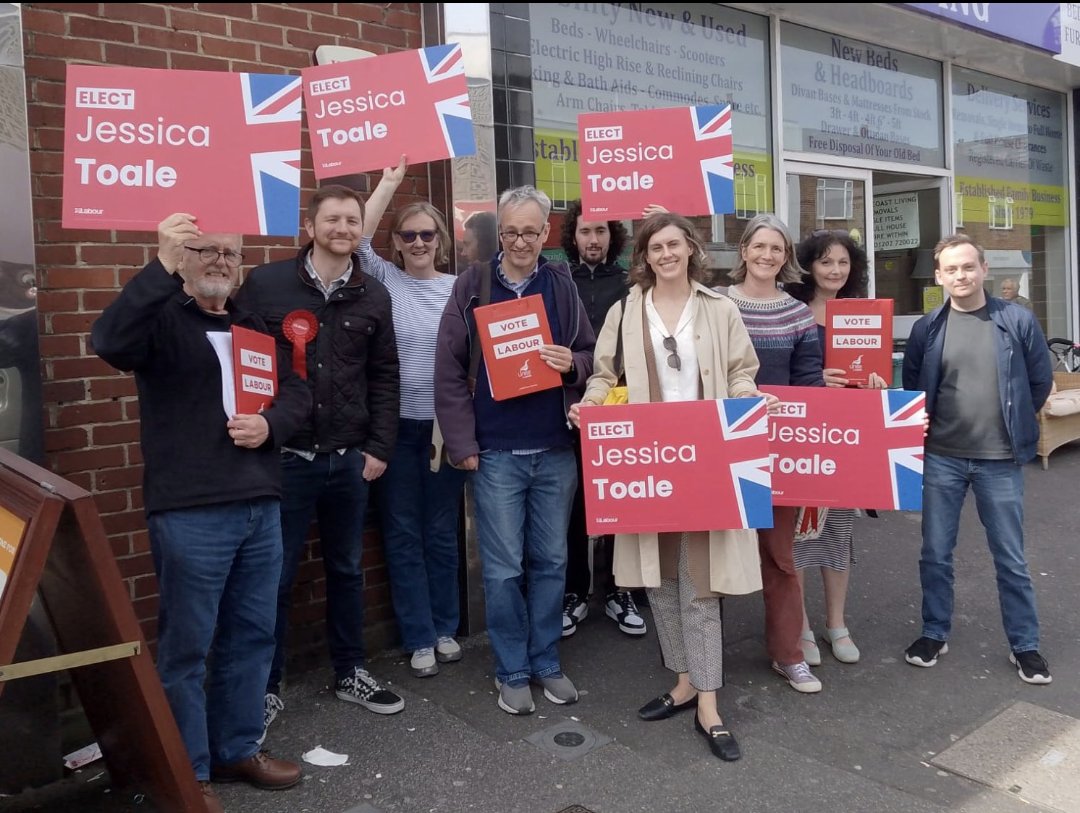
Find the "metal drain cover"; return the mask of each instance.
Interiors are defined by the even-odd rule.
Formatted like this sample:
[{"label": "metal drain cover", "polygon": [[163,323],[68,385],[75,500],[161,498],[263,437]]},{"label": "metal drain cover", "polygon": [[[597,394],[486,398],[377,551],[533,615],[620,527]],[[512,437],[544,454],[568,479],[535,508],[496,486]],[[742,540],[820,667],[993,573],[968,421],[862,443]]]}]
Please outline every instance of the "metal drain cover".
[{"label": "metal drain cover", "polygon": [[931,763],[942,769],[974,780],[1034,804],[1065,813],[1080,812],[1080,720],[1026,702],[1018,702],[933,758]]},{"label": "metal drain cover", "polygon": [[559,813],[596,813],[592,810],[580,805],[573,805],[556,812]]},{"label": "metal drain cover", "polygon": [[[551,754],[567,761],[574,760],[611,741],[611,737],[604,735],[589,728],[576,721],[565,720],[524,738],[529,742]],[[580,808],[586,813],[590,813],[586,808]],[[566,809],[574,812],[574,807]]]}]

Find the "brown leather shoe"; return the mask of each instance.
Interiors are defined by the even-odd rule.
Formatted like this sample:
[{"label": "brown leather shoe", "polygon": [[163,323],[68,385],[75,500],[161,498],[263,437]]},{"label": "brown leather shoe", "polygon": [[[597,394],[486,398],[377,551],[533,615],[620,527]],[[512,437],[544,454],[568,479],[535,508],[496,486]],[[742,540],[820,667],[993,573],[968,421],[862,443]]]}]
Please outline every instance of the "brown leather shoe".
[{"label": "brown leather shoe", "polygon": [[205,806],[207,813],[224,813],[224,808],[214,789],[209,781],[201,781],[199,783]]},{"label": "brown leather shoe", "polygon": [[250,757],[233,764],[211,768],[211,780],[217,782],[229,782],[244,781],[260,789],[277,790],[289,788],[301,781],[302,771],[298,764],[270,757],[262,750]]}]

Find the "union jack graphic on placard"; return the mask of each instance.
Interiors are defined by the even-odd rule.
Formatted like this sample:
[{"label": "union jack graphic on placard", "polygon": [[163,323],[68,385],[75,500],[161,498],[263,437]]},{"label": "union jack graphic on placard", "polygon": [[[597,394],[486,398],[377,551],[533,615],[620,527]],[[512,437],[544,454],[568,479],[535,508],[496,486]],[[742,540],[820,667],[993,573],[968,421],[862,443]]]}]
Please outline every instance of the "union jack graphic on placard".
[{"label": "union jack graphic on placard", "polygon": [[919,425],[923,423],[923,414],[925,407],[925,395],[922,391],[883,390],[881,394],[884,424],[885,428]]},{"label": "union jack graphic on placard", "polygon": [[241,78],[245,118],[248,125],[300,121],[302,96],[301,81],[299,77],[270,74],[260,74],[242,73]]},{"label": "union jack graphic on placard", "polygon": [[888,450],[894,510],[905,510],[918,511],[922,509],[922,484],[924,453],[923,446]]},{"label": "union jack graphic on placard", "polygon": [[725,440],[763,434],[767,431],[768,410],[765,398],[755,398],[723,399],[716,401],[721,424],[722,433]]},{"label": "union jack graphic on placard", "polygon": [[[771,468],[769,457],[735,462],[730,465],[730,474],[733,488],[743,526],[747,528],[772,527]],[[725,399],[716,401],[723,441],[727,442],[754,436],[765,436],[769,420],[765,398],[751,398]]]},{"label": "union jack graphic on placard", "polygon": [[461,46],[457,44],[444,44],[421,49],[419,52],[427,81],[431,83],[450,77],[459,75],[464,76],[465,72]]},{"label": "union jack graphic on placard", "polygon": [[300,122],[302,93],[301,78],[281,75],[241,73],[245,122],[252,128],[250,140],[251,180],[261,235],[288,235],[296,230],[301,184],[300,161],[300,149],[263,151],[259,149],[261,140],[258,134],[260,126]]},{"label": "union jack graphic on placard", "polygon": [[[734,180],[732,122],[732,106],[728,104],[691,107],[695,142],[706,148],[707,156],[700,159],[701,177],[711,213],[720,214],[734,211]],[[722,150],[717,154],[716,139],[722,146]]]},{"label": "union jack graphic on placard", "polygon": [[[468,92],[441,98],[434,98],[434,106],[450,158],[473,154],[476,150]],[[438,95],[441,90],[439,83],[456,77],[465,78],[465,69],[461,46],[456,44],[426,47],[418,52],[427,82],[432,94]]]}]

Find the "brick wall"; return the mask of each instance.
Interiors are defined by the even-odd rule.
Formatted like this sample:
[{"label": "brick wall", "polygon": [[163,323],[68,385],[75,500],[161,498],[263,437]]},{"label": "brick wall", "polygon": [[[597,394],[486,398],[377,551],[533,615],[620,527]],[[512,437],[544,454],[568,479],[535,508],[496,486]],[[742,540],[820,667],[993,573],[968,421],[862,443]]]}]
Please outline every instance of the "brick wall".
[{"label": "brick wall", "polygon": [[[156,638],[157,593],[143,511],[137,399],[133,378],[118,373],[92,353],[88,334],[93,321],[125,282],[155,254],[156,234],[61,229],[62,160],[66,63],[101,64],[159,68],[290,73],[312,64],[315,47],[325,44],[348,45],[379,53],[421,46],[420,4],[313,3],[288,5],[253,3],[135,4],[104,3],[23,5],[23,18],[42,365],[47,463],[57,473],[93,492],[143,631],[150,641]],[[322,657],[325,592],[317,543],[311,544],[300,567],[295,596],[291,655],[295,658]],[[378,532],[369,528],[365,538],[366,602],[369,646],[385,646],[396,636]],[[255,265],[295,254],[297,240],[247,238],[244,247],[247,263]],[[425,172],[405,180],[395,205],[429,197]],[[315,185],[305,127],[302,204]]]}]

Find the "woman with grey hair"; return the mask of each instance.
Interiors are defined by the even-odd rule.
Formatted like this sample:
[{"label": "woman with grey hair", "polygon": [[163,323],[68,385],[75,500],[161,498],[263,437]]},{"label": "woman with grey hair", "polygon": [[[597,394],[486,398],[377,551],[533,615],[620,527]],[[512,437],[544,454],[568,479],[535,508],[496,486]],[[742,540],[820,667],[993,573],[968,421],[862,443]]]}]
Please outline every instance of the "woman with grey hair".
[{"label": "woman with grey hair", "polygon": [[[824,386],[822,356],[815,320],[809,308],[778,287],[778,283],[799,282],[803,276],[787,226],[774,214],[761,214],[750,220],[739,243],[739,259],[729,277],[735,282],[726,292],[738,308],[760,362],[755,385]],[[821,691],[821,682],[810,672],[800,644],[803,624],[803,596],[793,559],[796,507],[776,506],[772,528],[758,530],[766,624],[766,645],[774,668],[796,691],[809,693]]]}]

